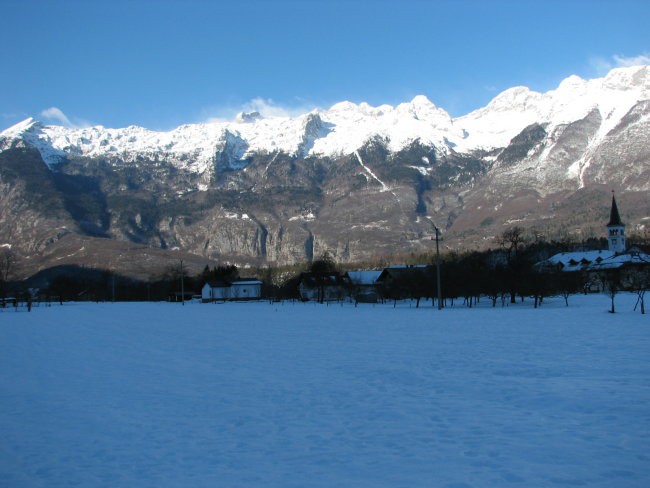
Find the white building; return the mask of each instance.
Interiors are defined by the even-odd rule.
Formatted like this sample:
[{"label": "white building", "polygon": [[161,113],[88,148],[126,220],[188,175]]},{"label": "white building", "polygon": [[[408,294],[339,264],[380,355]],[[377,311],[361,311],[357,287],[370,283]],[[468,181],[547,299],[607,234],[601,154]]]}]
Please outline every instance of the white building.
[{"label": "white building", "polygon": [[202,302],[208,302],[226,300],[250,300],[262,298],[262,282],[258,280],[240,280],[216,282],[206,282],[202,289]]}]

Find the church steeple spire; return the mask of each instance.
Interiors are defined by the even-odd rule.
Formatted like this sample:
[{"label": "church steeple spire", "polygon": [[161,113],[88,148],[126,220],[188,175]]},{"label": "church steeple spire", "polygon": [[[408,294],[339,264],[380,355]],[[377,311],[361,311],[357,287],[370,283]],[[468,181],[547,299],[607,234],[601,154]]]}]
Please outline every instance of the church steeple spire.
[{"label": "church steeple spire", "polygon": [[624,225],[621,220],[614,194],[612,197],[612,203],[610,213],[610,218],[609,222],[606,226],[622,226]]},{"label": "church steeple spire", "polygon": [[610,219],[607,225],[608,229],[608,250],[616,253],[624,252],[626,248],[625,237],[625,226],[622,222],[614,195],[612,197],[612,203],[610,213]]}]

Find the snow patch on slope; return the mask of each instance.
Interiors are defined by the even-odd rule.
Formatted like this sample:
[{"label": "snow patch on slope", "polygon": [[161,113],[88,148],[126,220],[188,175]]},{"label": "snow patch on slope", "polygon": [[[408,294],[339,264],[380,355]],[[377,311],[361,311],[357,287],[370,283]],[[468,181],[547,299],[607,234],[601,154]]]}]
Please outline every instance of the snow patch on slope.
[{"label": "snow patch on slope", "polygon": [[369,167],[365,165],[358,151],[355,151],[355,155],[360,165],[365,171],[368,175],[380,184],[381,188],[380,192],[384,192],[390,190],[390,189],[382,180],[378,178],[375,174]]}]

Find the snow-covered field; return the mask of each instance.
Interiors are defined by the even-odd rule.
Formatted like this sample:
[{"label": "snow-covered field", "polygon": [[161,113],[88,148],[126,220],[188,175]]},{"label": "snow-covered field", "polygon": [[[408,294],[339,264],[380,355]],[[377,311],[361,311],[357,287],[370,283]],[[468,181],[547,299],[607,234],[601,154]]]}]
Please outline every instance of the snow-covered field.
[{"label": "snow-covered field", "polygon": [[409,487],[650,487],[650,316],[632,312],[635,296],[619,295],[617,315],[609,314],[606,296],[573,296],[567,309],[561,299],[551,299],[538,311],[527,305],[436,310],[428,306],[415,309],[408,302],[397,306],[244,303],[222,304],[83,303],[34,308],[31,313],[0,311],[0,486],[5,487]]}]

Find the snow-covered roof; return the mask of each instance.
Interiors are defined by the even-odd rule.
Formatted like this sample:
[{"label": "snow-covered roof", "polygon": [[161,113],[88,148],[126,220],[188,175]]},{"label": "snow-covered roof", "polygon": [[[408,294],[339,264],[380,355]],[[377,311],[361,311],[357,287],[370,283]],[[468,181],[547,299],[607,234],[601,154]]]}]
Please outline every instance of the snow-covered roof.
[{"label": "snow-covered roof", "polygon": [[204,286],[208,286],[212,288],[219,288],[235,286],[252,285],[258,285],[262,284],[262,281],[253,279],[239,279],[241,280],[225,281],[219,281],[207,282]]},{"label": "snow-covered roof", "polygon": [[646,254],[635,248],[622,253],[614,255],[597,263],[592,264],[589,269],[592,270],[599,270],[614,269],[629,265],[650,265],[650,255]]},{"label": "snow-covered roof", "polygon": [[358,285],[372,285],[376,283],[377,279],[381,274],[383,270],[358,270],[354,271],[348,271],[347,274],[353,284]]},{"label": "snow-covered roof", "polygon": [[417,265],[396,265],[390,266],[384,269],[392,270],[403,269],[413,269],[411,268],[419,269],[426,268],[430,265],[423,264],[419,264]]},{"label": "snow-covered roof", "polygon": [[590,251],[558,253],[540,264],[546,265],[559,266],[565,271],[571,271],[588,270],[593,271],[618,268],[627,265],[639,265],[646,264],[650,265],[650,255],[644,253],[635,247],[623,253],[617,253],[608,250]]},{"label": "snow-covered roof", "polygon": [[396,265],[385,268],[378,279],[378,281],[383,281],[390,277],[391,278],[413,275],[415,271],[421,272],[426,270],[431,267],[428,265]]},{"label": "snow-covered roof", "polygon": [[548,264],[561,267],[563,271],[576,271],[583,270],[594,264],[598,263],[610,258],[616,254],[612,251],[606,250],[593,250],[589,251],[579,251],[559,253],[552,256],[544,262]]}]

